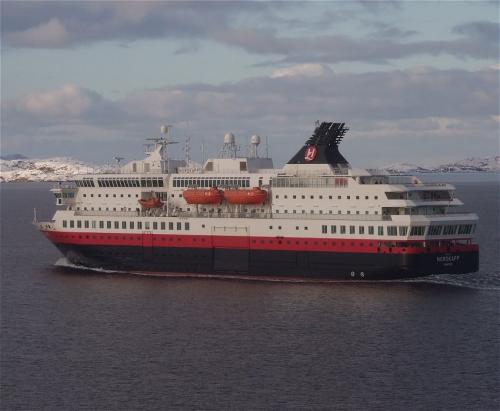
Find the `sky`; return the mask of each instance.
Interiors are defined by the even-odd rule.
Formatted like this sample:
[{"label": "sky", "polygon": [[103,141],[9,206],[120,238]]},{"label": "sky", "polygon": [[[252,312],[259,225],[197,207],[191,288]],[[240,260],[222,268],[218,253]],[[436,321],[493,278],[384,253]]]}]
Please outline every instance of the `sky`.
[{"label": "sky", "polygon": [[253,134],[261,135],[278,167],[288,161],[313,131],[315,120],[345,122],[350,129],[339,149],[354,166],[375,167],[401,162],[435,165],[468,157],[499,156],[499,36],[499,1],[386,1],[276,2],[62,1],[1,1],[1,155],[20,153],[32,158],[67,156],[95,163],[110,163],[117,154],[129,160],[142,158],[144,138],[159,137],[161,124],[173,124],[172,138],[181,144],[171,146],[173,157],[183,158],[186,138],[190,136],[191,158],[201,162],[202,144],[206,156],[217,155],[226,132],[233,132],[243,155]]}]

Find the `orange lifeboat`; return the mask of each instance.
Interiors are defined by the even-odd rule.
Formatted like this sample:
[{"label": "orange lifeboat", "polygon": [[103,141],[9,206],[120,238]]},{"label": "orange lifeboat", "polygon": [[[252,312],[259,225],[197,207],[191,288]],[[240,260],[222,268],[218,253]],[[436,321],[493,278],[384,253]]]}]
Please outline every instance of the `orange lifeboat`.
[{"label": "orange lifeboat", "polygon": [[261,189],[257,187],[253,187],[252,189],[248,190],[239,189],[229,190],[224,190],[224,197],[228,203],[233,204],[261,204],[265,202],[267,197],[267,191]]},{"label": "orange lifeboat", "polygon": [[182,194],[185,200],[189,204],[220,204],[223,200],[224,195],[222,191],[214,187],[207,189],[189,189],[185,190]]},{"label": "orange lifeboat", "polygon": [[147,199],[139,199],[138,201],[144,209],[145,208],[149,209],[154,208],[158,208],[162,206],[164,204],[163,203],[159,198],[153,197],[152,198],[145,200]]}]

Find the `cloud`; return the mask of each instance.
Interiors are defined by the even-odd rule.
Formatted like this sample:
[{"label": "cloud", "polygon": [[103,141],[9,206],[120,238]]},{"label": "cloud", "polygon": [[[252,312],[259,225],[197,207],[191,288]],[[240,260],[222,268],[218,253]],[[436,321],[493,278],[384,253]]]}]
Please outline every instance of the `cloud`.
[{"label": "cloud", "polygon": [[274,70],[270,78],[290,77],[297,76],[307,76],[311,77],[318,76],[323,76],[329,73],[331,73],[331,69],[327,66],[320,64],[302,64]]},{"label": "cloud", "polygon": [[[284,68],[267,77],[263,76],[217,85],[199,83],[137,91],[115,101],[107,100],[95,92],[74,85],[67,85],[56,90],[33,93],[20,99],[6,101],[2,106],[2,131],[4,143],[16,139],[27,143],[41,134],[46,135],[44,147],[57,147],[49,131],[58,130],[57,148],[63,147],[60,136],[66,133],[66,145],[70,148],[75,134],[97,142],[96,137],[105,135],[107,143],[99,141],[99,145],[113,143],[120,148],[136,152],[138,142],[148,130],[155,130],[161,124],[172,121],[176,126],[175,135],[187,133],[204,138],[207,144],[217,148],[221,137],[226,131],[234,131],[239,138],[253,134],[268,135],[279,145],[299,145],[310,132],[314,120],[334,120],[348,122],[352,131],[346,146],[361,149],[363,143],[372,150],[386,143],[391,147],[388,152],[376,154],[381,159],[392,156],[391,150],[403,151],[406,146],[417,151],[400,154],[412,157],[426,151],[428,156],[436,154],[432,150],[442,149],[444,140],[449,154],[456,153],[455,158],[465,157],[467,149],[488,151],[497,146],[498,123],[495,119],[499,111],[499,79],[497,70],[489,69],[475,71],[457,70],[438,70],[427,67],[387,72],[372,72],[356,74],[336,73],[320,65],[310,64]],[[280,149],[278,160],[285,161],[288,154]],[[190,122],[189,131],[182,125]],[[426,146],[414,147],[418,143]]]},{"label": "cloud", "polygon": [[58,18],[53,18],[48,21],[22,31],[12,32],[9,36],[9,40],[12,45],[20,47],[39,47],[56,48],[65,46],[69,40],[69,35],[65,27]]},{"label": "cloud", "polygon": [[[460,58],[498,59],[498,39],[499,23],[482,21],[467,22],[453,27],[451,32],[457,37],[445,40],[409,41],[416,33],[382,22],[370,23],[377,31],[364,37],[356,37],[345,34],[331,34],[331,17],[324,26],[303,18],[301,28],[309,27],[308,34],[290,36],[290,23],[297,24],[297,19],[288,19],[281,14],[293,8],[305,10],[312,4],[288,2],[121,2],[5,2],[2,6],[2,35],[4,46],[11,47],[51,48],[73,47],[101,41],[114,41],[125,43],[141,39],[171,39],[185,44],[177,49],[177,54],[195,51],[202,41],[214,41],[224,45],[238,48],[252,54],[274,58],[276,62],[290,64],[311,63],[367,62],[382,63],[417,55],[449,55]],[[365,13],[378,13],[388,8],[392,9],[402,7],[398,2],[368,2],[357,2],[353,7],[361,5]],[[339,6],[334,3],[318,6],[328,16],[346,12],[344,4],[338,11]],[[362,17],[358,14],[356,18],[366,22],[366,14]],[[289,28],[280,32],[279,27]]]}]

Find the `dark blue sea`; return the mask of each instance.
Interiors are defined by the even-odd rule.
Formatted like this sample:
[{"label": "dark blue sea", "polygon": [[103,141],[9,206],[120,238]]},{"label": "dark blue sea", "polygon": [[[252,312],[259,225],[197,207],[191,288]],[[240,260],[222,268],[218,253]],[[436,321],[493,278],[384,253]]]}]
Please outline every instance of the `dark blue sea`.
[{"label": "dark blue sea", "polygon": [[481,255],[480,272],[456,277],[441,275],[418,280],[375,283],[297,283],[187,278],[161,278],[78,270],[64,266],[57,250],[31,225],[35,206],[40,219],[50,219],[55,207],[48,183],[1,184],[1,328],[0,409],[5,410],[213,410],[254,409],[409,410],[500,410],[500,364],[499,181],[490,177],[488,182],[477,177],[455,182],[458,197],[481,216],[477,232]]}]

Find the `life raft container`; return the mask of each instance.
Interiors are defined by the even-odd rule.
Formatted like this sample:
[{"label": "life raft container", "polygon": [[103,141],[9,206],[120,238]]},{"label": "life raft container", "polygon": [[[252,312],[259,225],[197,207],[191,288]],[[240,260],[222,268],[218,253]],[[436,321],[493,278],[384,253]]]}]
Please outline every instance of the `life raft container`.
[{"label": "life raft container", "polygon": [[214,187],[207,189],[197,189],[199,188],[185,190],[182,194],[185,200],[189,204],[219,204],[223,201],[224,195],[222,191]]},{"label": "life raft container", "polygon": [[146,199],[139,199],[138,202],[140,203],[143,208],[149,208],[147,209],[154,208],[158,208],[162,206],[164,204],[163,203],[159,198],[153,197],[154,198]]},{"label": "life raft container", "polygon": [[240,189],[232,189],[224,191],[224,197],[229,204],[262,204],[266,201],[267,197],[267,191],[261,189],[257,187],[252,187],[254,188],[248,190]]}]

